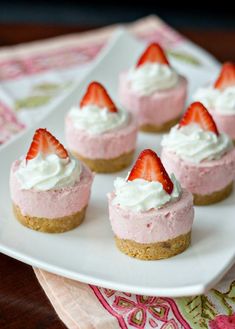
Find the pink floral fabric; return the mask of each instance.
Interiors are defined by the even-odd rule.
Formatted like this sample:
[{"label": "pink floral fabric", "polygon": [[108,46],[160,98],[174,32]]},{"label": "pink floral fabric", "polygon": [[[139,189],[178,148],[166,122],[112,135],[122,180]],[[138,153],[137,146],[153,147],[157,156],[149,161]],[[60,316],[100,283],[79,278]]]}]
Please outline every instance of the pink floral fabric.
[{"label": "pink floral fabric", "polygon": [[[77,46],[75,45],[64,48],[60,48],[48,51],[45,49],[44,51],[29,57],[25,56],[21,58],[19,57],[5,61],[0,62],[0,81],[15,79],[21,77],[51,70],[59,70],[82,65],[89,62],[95,58],[104,45],[104,41],[99,41],[98,43],[85,46]],[[164,23],[162,21],[157,28],[155,27],[142,32],[140,31],[135,32],[137,37],[148,42],[159,42],[165,47],[171,47],[183,41],[183,37],[178,33]]]},{"label": "pink floral fabric", "polygon": [[16,116],[6,105],[1,102],[0,103],[0,144],[2,144],[9,140],[11,137],[20,131],[24,128],[24,124],[20,123]]},{"label": "pink floral fabric", "polygon": [[107,289],[90,286],[101,303],[107,310],[109,312],[118,319],[121,328],[126,328],[131,327],[141,329],[148,328],[157,328],[155,327],[174,329],[181,328],[190,329],[190,327],[180,314],[174,300],[169,298],[152,297],[135,295],[128,293],[122,293]]},{"label": "pink floral fabric", "polygon": [[58,276],[39,269],[34,269],[36,275],[41,285],[59,316],[69,329],[119,329],[151,329],[155,328],[160,329],[235,329],[235,305],[234,301],[235,291],[235,266],[224,279],[223,281],[205,295],[179,298],[172,298],[148,296],[142,296],[113,290],[85,284]]},{"label": "pink floral fabric", "polygon": [[56,69],[56,70],[68,68],[73,66],[82,65],[94,59],[99,52],[103,46],[103,44],[99,44],[94,46],[86,47],[77,47],[61,50],[60,49],[56,51],[47,53],[42,53],[32,57],[0,62],[0,80],[9,80],[19,78],[25,76]]}]

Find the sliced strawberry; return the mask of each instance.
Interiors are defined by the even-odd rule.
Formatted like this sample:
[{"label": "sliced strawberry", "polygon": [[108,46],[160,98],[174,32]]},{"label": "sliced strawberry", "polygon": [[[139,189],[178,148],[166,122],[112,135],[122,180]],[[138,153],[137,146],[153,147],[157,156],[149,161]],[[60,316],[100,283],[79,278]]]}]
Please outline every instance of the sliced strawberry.
[{"label": "sliced strawberry", "polygon": [[198,102],[193,102],[189,107],[183,116],[179,123],[180,128],[182,126],[188,125],[191,123],[195,123],[199,125],[204,130],[211,131],[218,135],[219,135],[219,133],[216,125],[211,115],[203,105],[202,103]]},{"label": "sliced strawberry", "polygon": [[128,180],[131,181],[139,178],[149,181],[156,181],[160,182],[163,186],[164,190],[169,194],[171,194],[173,190],[173,184],[166,171],[160,159],[155,152],[150,149],[144,149],[140,154],[136,162],[129,175]]},{"label": "sliced strawberry", "polygon": [[55,154],[59,157],[63,159],[67,158],[68,157],[68,153],[64,147],[50,132],[45,129],[41,128],[40,128],[35,131],[34,137],[33,135],[33,140],[27,154],[26,159],[27,161],[32,159],[34,158],[40,153],[44,156],[48,155],[49,154]]},{"label": "sliced strawberry", "polygon": [[153,43],[151,44],[150,44],[141,56],[138,61],[136,67],[137,65],[137,67],[149,62],[152,63],[157,63],[169,65],[169,63],[164,51],[161,46],[157,43]]},{"label": "sliced strawberry", "polygon": [[223,65],[219,76],[215,82],[214,85],[215,88],[223,90],[224,89],[231,86],[235,86],[235,63],[229,62],[227,62],[223,64]]},{"label": "sliced strawberry", "polygon": [[96,82],[91,82],[93,83],[90,83],[85,94],[82,99],[80,103],[80,107],[82,108],[83,106],[90,105],[92,104],[102,108],[105,107],[111,112],[117,112],[117,108],[108,94],[106,90],[100,83]]}]

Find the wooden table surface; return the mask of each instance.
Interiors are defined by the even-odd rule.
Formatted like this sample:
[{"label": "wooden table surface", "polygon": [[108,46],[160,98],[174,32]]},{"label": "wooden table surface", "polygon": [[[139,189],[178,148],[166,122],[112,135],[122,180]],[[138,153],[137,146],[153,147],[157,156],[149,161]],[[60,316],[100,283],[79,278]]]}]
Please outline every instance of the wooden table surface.
[{"label": "wooden table surface", "polygon": [[[0,329],[64,329],[66,328],[59,319],[50,304],[36,279],[33,271],[31,267],[4,255],[0,253]],[[91,28],[89,27],[78,27],[38,25],[6,24],[0,24],[0,46],[4,46],[46,38],[74,32],[80,32]],[[181,29],[180,32],[216,56],[220,61],[231,60],[235,61],[235,30],[210,30],[188,29]]]}]

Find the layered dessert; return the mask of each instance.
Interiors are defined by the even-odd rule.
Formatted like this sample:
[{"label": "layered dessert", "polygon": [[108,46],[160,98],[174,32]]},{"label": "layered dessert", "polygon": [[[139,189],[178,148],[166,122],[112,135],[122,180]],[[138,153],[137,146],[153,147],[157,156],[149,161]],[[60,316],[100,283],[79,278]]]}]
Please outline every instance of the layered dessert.
[{"label": "layered dessert", "polygon": [[169,176],[162,164],[160,159],[154,151],[147,149],[141,152],[133,168],[126,178],[117,177],[114,183],[114,191],[108,194],[109,210],[109,216],[118,249],[122,252],[132,257],[145,260],[151,260],[167,258],[178,254],[184,251],[189,246],[191,237],[191,231],[194,217],[193,200],[192,194],[185,189],[183,190],[173,174]]},{"label": "layered dessert", "polygon": [[91,187],[93,179],[93,175],[87,167],[69,154],[62,144],[47,130],[41,128],[36,130],[30,147],[28,151],[27,155],[13,162],[10,175],[10,189],[14,212],[17,219],[24,225],[34,230],[51,233],[56,233],[68,231],[76,227],[83,221],[89,200]]},{"label": "layered dessert", "polygon": [[235,150],[232,142],[230,138],[227,134],[219,132],[215,123],[212,117],[205,107],[199,102],[194,102],[188,109],[179,123],[171,129],[168,135],[165,135],[162,141],[162,153],[161,158],[165,167],[168,172],[173,172],[183,187],[187,188],[194,195],[194,204],[199,205],[205,205],[218,202],[228,197],[232,191],[235,174]]},{"label": "layered dessert", "polygon": [[105,173],[118,171],[123,169],[128,166],[132,161],[136,145],[137,133],[137,123],[133,116],[126,111],[120,108],[118,109],[103,86],[97,82],[92,82],[89,86],[79,105],[72,108],[69,112],[66,118],[65,127],[66,138],[69,149],[77,158],[81,160],[89,166],[92,171]]},{"label": "layered dessert", "polygon": [[235,143],[235,63],[228,62],[223,64],[222,68],[218,77],[214,84],[199,88],[193,96],[194,100],[202,102],[213,116],[219,130],[228,134]]},{"label": "layered dessert", "polygon": [[171,127],[177,123],[184,108],[187,92],[187,82],[185,78],[177,73],[170,64],[163,50],[160,45],[156,43],[152,43],[146,49],[139,59],[136,65],[129,70],[121,73],[119,81],[119,99],[124,108],[137,117],[140,130],[148,132],[160,132],[167,131]]}]

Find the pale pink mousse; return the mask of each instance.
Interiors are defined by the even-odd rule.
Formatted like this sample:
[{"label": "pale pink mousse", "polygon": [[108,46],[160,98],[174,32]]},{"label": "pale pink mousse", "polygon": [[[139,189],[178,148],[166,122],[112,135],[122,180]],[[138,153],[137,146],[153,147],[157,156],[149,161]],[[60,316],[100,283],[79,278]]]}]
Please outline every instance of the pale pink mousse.
[{"label": "pale pink mousse", "polygon": [[108,194],[109,206],[109,216],[113,232],[118,238],[131,240],[140,243],[154,243],[168,240],[189,232],[192,227],[194,217],[193,198],[191,193],[184,189],[181,196],[178,201],[168,203],[159,209],[153,209],[143,212],[136,212],[123,208],[119,205],[113,205],[114,193]]},{"label": "pale pink mousse", "polygon": [[137,131],[137,124],[135,119],[131,117],[130,121],[127,125],[116,130],[106,132],[98,135],[96,134],[91,134],[84,130],[76,128],[71,118],[67,115],[65,125],[65,132],[67,144],[69,149],[73,152],[73,151],[86,158],[93,159],[112,159],[118,157],[123,154],[133,151],[136,147]]},{"label": "pale pink mousse", "polygon": [[169,121],[175,118],[179,117],[184,109],[187,93],[187,80],[183,77],[179,75],[179,80],[177,84],[172,88],[154,92],[153,94],[144,96],[139,95],[131,89],[130,81],[128,81],[128,72],[123,72],[125,73],[121,73],[119,80],[119,99],[124,108],[136,116],[138,119],[139,126],[147,124],[155,125],[160,126]]},{"label": "pale pink mousse", "polygon": [[93,175],[87,167],[83,165],[80,181],[77,182],[72,186],[44,191],[40,191],[33,189],[25,190],[27,189],[21,189],[20,183],[15,174],[15,173],[19,166],[20,163],[17,159],[12,165],[10,177],[10,190],[13,203],[19,207],[23,215],[28,215],[32,217],[41,217],[49,219],[54,219],[74,214],[82,210],[88,204],[89,200],[91,187],[93,179]]},{"label": "pale pink mousse", "polygon": [[223,132],[230,136],[231,139],[235,141],[235,115],[223,115],[219,113],[214,110],[209,110],[220,132]]},{"label": "pale pink mousse", "polygon": [[235,177],[235,148],[228,152],[218,160],[204,161],[198,164],[192,163],[181,159],[178,155],[163,148],[161,156],[162,163],[169,174],[173,173],[180,182],[183,187],[187,188],[190,192],[194,194],[205,195],[211,194],[214,192],[221,190],[231,183],[232,183]]}]

